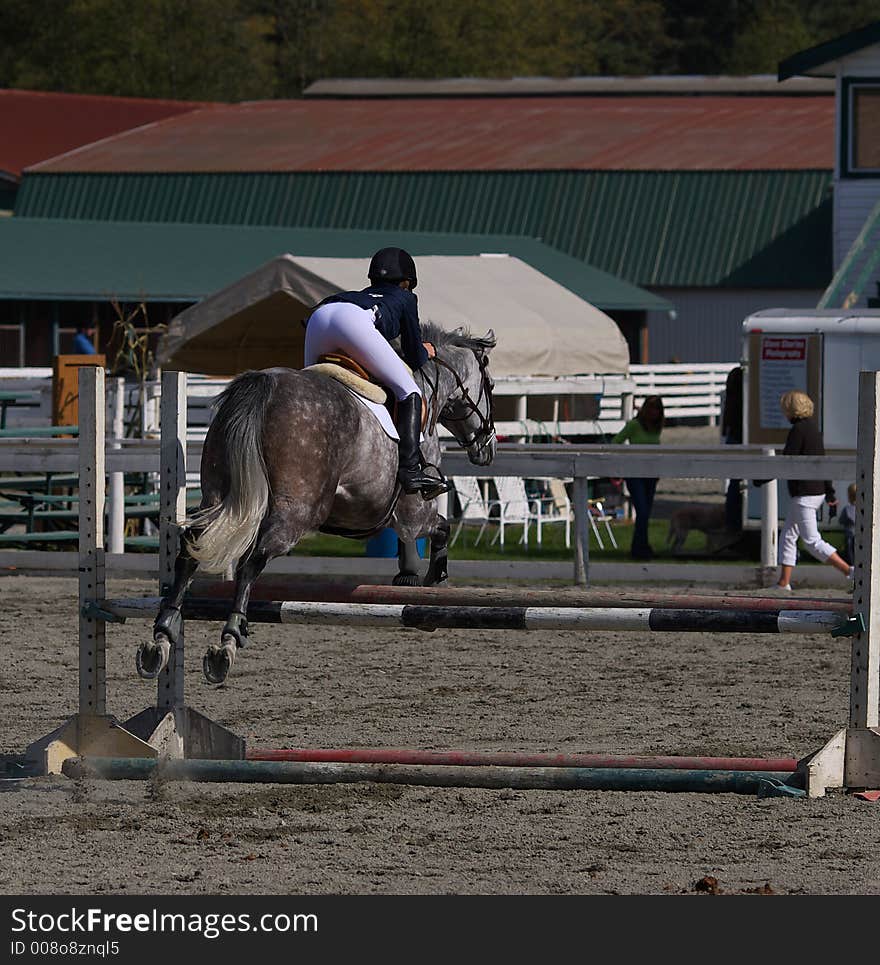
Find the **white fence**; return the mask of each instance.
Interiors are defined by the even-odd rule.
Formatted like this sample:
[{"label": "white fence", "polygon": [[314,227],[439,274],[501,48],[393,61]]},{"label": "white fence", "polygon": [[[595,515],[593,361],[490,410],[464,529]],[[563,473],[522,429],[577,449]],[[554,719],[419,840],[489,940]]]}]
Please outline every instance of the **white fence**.
[{"label": "white fence", "polygon": [[630,366],[630,375],[636,386],[635,401],[636,408],[647,395],[660,395],[663,399],[667,419],[693,418],[712,426],[718,425],[727,375],[739,362],[726,363],[634,365]]},{"label": "white fence", "polygon": [[[728,372],[739,363],[724,363],[632,365],[629,376],[581,376],[566,378],[530,377],[503,377],[496,380],[495,398],[509,418],[498,419],[498,433],[514,440],[527,441],[534,437],[565,437],[575,435],[605,435],[617,432],[625,420],[648,394],[662,395],[668,420],[693,419],[703,424],[716,425],[720,416],[723,393]],[[40,392],[40,407],[32,408],[11,406],[7,412],[7,426],[11,428],[50,424],[51,419],[52,373],[50,368],[0,369],[0,391]],[[210,417],[210,402],[228,383],[228,379],[191,375],[188,381],[188,419],[195,439],[201,438]],[[158,408],[147,412],[145,429],[158,431]],[[147,386],[150,399],[159,398],[159,382],[149,382]],[[126,387],[128,407],[134,404],[133,386]]]}]

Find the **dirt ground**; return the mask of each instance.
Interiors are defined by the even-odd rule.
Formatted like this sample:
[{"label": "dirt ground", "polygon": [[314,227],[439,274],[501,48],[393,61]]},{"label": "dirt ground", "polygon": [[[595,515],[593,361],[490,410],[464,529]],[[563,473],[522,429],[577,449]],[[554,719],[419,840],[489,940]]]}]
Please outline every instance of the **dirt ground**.
[{"label": "dirt ground", "polygon": [[[838,794],[814,801],[722,794],[432,789],[383,785],[281,786],[75,782],[61,777],[31,779],[0,795],[0,857],[6,894],[701,894],[695,883],[711,875],[722,894],[880,894],[880,806]],[[202,650],[219,626],[190,623],[187,630],[188,702],[245,737],[251,747],[405,746],[415,748],[801,757],[822,745],[848,718],[849,644],[844,639],[808,636],[468,631],[421,632],[258,626],[224,687],[205,684],[200,669]],[[1,673],[0,751],[13,754],[76,711],[76,584],[74,579],[9,576],[0,580],[7,639]],[[156,689],[134,673],[134,651],[148,624],[132,622],[108,627],[108,708],[121,719],[153,702]],[[120,581],[110,584],[109,595],[152,595],[149,582]]]}]

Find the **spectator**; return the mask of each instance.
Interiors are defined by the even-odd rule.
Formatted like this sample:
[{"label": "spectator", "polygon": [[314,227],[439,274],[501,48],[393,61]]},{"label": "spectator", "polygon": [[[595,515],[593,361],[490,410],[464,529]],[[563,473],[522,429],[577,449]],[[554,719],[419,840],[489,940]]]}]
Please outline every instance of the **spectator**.
[{"label": "spectator", "polygon": [[[630,495],[635,513],[635,522],[631,548],[632,559],[645,560],[653,559],[654,553],[648,538],[648,527],[657,484],[657,478],[626,478],[626,485]],[[636,445],[659,444],[664,422],[664,406],[660,396],[653,395],[645,398],[636,416],[627,422],[623,428],[612,439],[613,443],[629,442]]]},{"label": "spectator", "polygon": [[97,353],[94,344],[95,327],[90,324],[86,323],[81,323],[76,326],[76,333],[73,340],[73,354],[87,355]]},{"label": "spectator", "polygon": [[856,485],[853,481],[848,487],[847,492],[848,502],[841,511],[839,517],[844,531],[845,545],[840,555],[849,565],[854,565],[854,535],[856,512]]},{"label": "spectator", "polygon": [[[736,366],[727,376],[721,422],[721,435],[725,445],[743,444],[743,366]],[[725,499],[725,527],[729,533],[739,533],[742,529],[742,496],[740,479],[729,479]]]},{"label": "spectator", "polygon": [[[799,537],[810,554],[820,561],[829,563],[849,578],[853,576],[853,567],[841,558],[833,546],[823,540],[818,530],[817,513],[824,500],[834,509],[838,505],[831,481],[788,480],[789,505],[779,544],[781,570],[777,586],[784,591],[791,591],[790,581],[797,559],[797,544]],[[780,401],[782,412],[791,423],[783,455],[825,455],[822,434],[813,416],[814,406],[809,396],[799,391],[785,392]]]}]

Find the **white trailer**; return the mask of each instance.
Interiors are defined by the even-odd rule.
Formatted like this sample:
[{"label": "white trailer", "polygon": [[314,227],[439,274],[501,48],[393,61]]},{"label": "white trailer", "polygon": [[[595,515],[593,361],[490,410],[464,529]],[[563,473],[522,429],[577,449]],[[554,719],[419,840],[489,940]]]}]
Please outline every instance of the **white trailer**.
[{"label": "white trailer", "polygon": [[[797,389],[806,392],[814,402],[827,453],[855,450],[857,442],[859,372],[880,370],[880,309],[842,310],[768,309],[747,316],[743,323],[743,443],[782,449],[790,426],[780,410],[779,399],[784,392]],[[760,525],[762,500],[761,490],[749,482],[744,507],[744,526],[751,528]],[[842,508],[851,479],[833,481]],[[781,518],[785,514],[788,496],[786,486],[780,483],[778,505]],[[819,518],[823,525],[833,525],[825,505]]]}]

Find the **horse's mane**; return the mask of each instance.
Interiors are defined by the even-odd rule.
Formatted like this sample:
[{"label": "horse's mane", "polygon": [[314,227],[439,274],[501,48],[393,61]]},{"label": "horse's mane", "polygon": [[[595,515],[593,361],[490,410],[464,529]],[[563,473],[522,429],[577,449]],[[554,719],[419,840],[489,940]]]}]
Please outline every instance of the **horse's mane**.
[{"label": "horse's mane", "polygon": [[448,346],[466,348],[476,352],[495,345],[494,338],[488,341],[486,337],[473,336],[468,329],[461,327],[450,332],[431,321],[422,321],[420,325],[424,341],[430,342],[436,347]]}]

